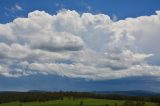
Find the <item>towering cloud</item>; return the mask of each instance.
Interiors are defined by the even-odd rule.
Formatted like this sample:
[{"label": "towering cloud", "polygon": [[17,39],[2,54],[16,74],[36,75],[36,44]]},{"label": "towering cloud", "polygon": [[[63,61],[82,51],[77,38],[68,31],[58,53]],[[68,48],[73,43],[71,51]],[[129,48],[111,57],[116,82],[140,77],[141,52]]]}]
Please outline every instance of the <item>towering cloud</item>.
[{"label": "towering cloud", "polygon": [[148,16],[143,16],[135,18],[128,18],[124,20],[112,21],[109,16],[104,14],[100,14],[94,15],[90,13],[86,13],[80,14],[76,11],[64,10],[59,11],[56,15],[51,15],[43,11],[37,11],[39,10],[29,13],[27,18],[17,18],[12,22],[4,24],[0,24],[0,75],[11,77],[15,77],[24,76],[35,74],[53,74],[75,78],[81,78],[97,80],[102,80],[136,76],[153,76],[160,77],[160,67],[157,62],[160,58],[159,54],[160,48],[156,45],[159,45],[160,35],[159,37],[160,29],[160,12],[157,10],[156,15]]}]

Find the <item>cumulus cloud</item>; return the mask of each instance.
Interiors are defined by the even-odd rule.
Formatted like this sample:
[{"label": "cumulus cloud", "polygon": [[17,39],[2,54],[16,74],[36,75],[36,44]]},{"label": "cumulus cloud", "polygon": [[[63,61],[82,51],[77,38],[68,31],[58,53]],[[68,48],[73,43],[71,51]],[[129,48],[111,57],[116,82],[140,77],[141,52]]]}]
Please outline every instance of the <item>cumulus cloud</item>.
[{"label": "cumulus cloud", "polygon": [[0,75],[11,77],[15,77],[24,76],[35,74],[53,74],[75,78],[81,78],[97,80],[102,80],[120,78],[136,76],[153,76],[160,77],[160,66],[154,65],[149,64],[149,61],[155,61],[150,58],[158,58],[157,55],[159,52],[158,42],[160,39],[159,35],[160,19],[160,15],[158,10],[155,15],[147,16],[142,16],[135,18],[128,18],[124,20],[115,21],[111,19],[108,15],[102,14],[98,14],[94,15],[90,13],[86,13],[80,14],[76,11],[64,10],[59,11],[56,15],[51,15],[43,11],[36,11],[29,13],[27,18],[17,18],[12,22],[5,24],[0,24]]}]

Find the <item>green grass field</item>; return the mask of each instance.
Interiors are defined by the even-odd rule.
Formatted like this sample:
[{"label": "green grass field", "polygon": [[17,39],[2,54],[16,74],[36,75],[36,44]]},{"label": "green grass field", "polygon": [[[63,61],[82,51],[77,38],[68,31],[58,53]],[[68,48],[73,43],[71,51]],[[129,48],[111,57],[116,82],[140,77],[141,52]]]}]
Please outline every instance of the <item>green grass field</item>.
[{"label": "green grass field", "polygon": [[[109,104],[109,106],[115,106],[115,103],[119,104],[117,105],[120,106],[124,103],[124,101],[116,100],[112,100],[96,99],[87,98],[89,99],[85,98],[86,99],[75,99],[75,100],[67,98],[62,99],[64,100],[56,100],[44,102],[31,102],[21,103],[17,102],[7,103],[0,104],[0,106],[80,106],[80,102],[83,101],[83,106],[105,106],[105,104]],[[145,106],[156,106],[156,104],[155,103],[147,102],[146,101]]]}]

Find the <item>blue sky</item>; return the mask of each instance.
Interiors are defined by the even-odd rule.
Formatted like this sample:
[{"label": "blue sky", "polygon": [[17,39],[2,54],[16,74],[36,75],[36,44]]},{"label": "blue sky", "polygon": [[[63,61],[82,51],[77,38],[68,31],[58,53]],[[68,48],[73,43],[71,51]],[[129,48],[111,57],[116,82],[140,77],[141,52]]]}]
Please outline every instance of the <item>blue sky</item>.
[{"label": "blue sky", "polygon": [[[115,0],[91,0],[93,1],[87,0],[80,0],[76,1],[72,0],[47,0],[47,2],[43,0],[37,0],[33,1],[29,0],[0,0],[0,14],[1,18],[0,22],[2,23],[6,23],[11,21],[16,17],[20,17],[18,16],[25,17],[27,16],[29,12],[36,10],[43,10],[51,14],[55,14],[58,11],[64,8],[66,9],[75,10],[81,13],[86,12],[90,12],[94,14],[98,13],[102,13],[110,15],[111,17],[115,15],[119,19],[124,19],[130,17],[136,17],[146,15],[151,15],[155,13],[155,10],[159,10],[160,8],[160,1],[158,0],[134,0],[123,0],[119,1]],[[10,8],[15,6],[15,4],[19,4],[24,9],[21,11],[12,12],[8,10],[6,10],[6,8],[10,9]],[[5,14],[6,13],[10,16],[6,16]]]},{"label": "blue sky", "polygon": [[158,48],[160,37],[159,38],[160,17],[160,0],[88,0],[12,0],[0,0],[0,81],[0,90],[54,90],[58,91],[60,90],[89,91],[134,90],[143,90],[160,92],[160,50],[159,46]]}]

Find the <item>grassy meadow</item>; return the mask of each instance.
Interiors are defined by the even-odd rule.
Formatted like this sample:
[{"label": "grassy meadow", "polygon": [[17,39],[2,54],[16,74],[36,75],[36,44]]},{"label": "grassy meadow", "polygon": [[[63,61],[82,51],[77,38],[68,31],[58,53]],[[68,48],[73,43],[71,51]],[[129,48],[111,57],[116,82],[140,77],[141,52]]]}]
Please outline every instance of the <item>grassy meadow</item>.
[{"label": "grassy meadow", "polygon": [[[4,103],[0,104],[0,106],[123,106],[123,105],[125,101],[121,100],[114,100],[98,99],[87,98],[79,99],[65,98],[61,100],[57,100],[42,102],[24,102],[22,103],[18,102]],[[157,104],[149,102],[145,102],[145,105],[143,106],[158,106]]]}]

